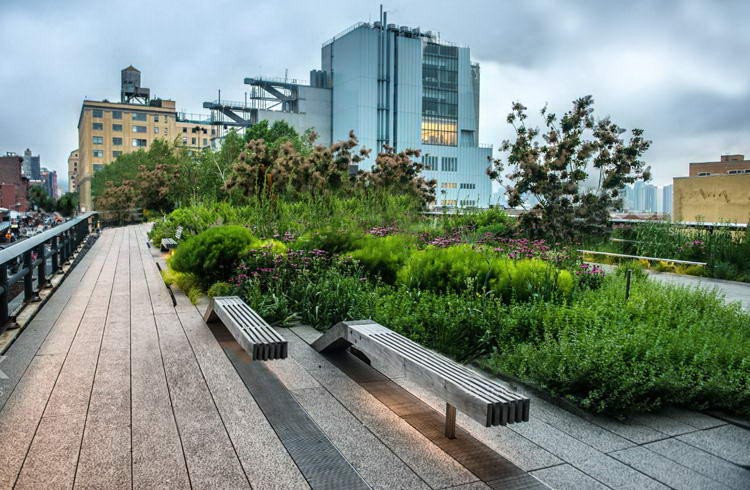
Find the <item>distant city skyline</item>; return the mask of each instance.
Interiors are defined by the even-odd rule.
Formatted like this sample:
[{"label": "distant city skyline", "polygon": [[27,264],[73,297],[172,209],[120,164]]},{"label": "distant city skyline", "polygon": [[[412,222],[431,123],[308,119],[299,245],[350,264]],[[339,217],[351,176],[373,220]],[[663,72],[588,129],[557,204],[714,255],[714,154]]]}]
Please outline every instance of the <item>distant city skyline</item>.
[{"label": "distant city skyline", "polygon": [[[457,10],[452,2],[399,0],[384,4],[390,22],[410,26],[427,26],[440,32],[442,38],[472,47],[472,57],[481,64],[480,142],[497,146],[512,133],[504,119],[514,101],[522,101],[535,116],[546,102],[554,112],[565,112],[574,98],[593,94],[597,116],[608,116],[625,128],[641,127],[654,144],[644,157],[653,168],[653,183],[663,187],[675,176],[687,175],[689,162],[711,160],[717,154],[750,152],[745,146],[750,123],[744,112],[750,103],[750,34],[740,23],[750,15],[748,2],[726,1],[718,9],[712,1],[670,2],[633,1],[625,9],[621,5],[590,1],[468,2]],[[43,164],[65,176],[68,154],[78,146],[76,125],[82,98],[118,100],[119,69],[130,64],[138,66],[155,95],[176,100],[180,111],[202,112],[201,102],[214,98],[219,88],[228,99],[243,100],[242,78],[262,73],[303,78],[319,60],[321,42],[358,20],[376,20],[378,4],[335,0],[311,3],[226,0],[220,4],[167,1],[155,3],[139,0],[102,2],[71,0],[65,2],[6,0],[0,3],[0,41],[4,47],[0,65],[0,90],[7,95],[0,126],[3,136],[0,151],[22,153],[27,146],[42,156]],[[227,29],[227,19],[274,19],[270,22],[239,22]]]}]

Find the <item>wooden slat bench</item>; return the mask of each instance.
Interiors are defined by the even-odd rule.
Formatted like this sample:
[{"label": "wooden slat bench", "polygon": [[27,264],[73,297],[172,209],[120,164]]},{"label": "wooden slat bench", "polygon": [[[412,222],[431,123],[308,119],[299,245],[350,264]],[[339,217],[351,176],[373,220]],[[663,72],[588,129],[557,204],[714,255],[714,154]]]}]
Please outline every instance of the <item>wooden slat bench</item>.
[{"label": "wooden slat bench", "polygon": [[178,243],[182,236],[183,230],[182,226],[178,226],[176,229],[174,238],[163,238],[161,241],[161,251],[168,251],[173,249],[177,247]]},{"label": "wooden slat bench", "polygon": [[210,323],[220,320],[239,344],[250,356],[252,360],[264,360],[285,359],[288,354],[288,348],[287,341],[266,322],[240,298],[236,296],[213,297],[204,316],[205,323]]},{"label": "wooden slat bench", "polygon": [[446,437],[455,438],[455,414],[456,408],[487,427],[529,421],[530,400],[509,390],[503,386],[480,375],[462,365],[432,351],[389,329],[370,320],[342,322],[334,326],[311,345],[320,352],[333,351],[351,347],[361,352],[370,359],[374,367],[383,372],[397,373],[417,383],[435,395],[446,401]]}]

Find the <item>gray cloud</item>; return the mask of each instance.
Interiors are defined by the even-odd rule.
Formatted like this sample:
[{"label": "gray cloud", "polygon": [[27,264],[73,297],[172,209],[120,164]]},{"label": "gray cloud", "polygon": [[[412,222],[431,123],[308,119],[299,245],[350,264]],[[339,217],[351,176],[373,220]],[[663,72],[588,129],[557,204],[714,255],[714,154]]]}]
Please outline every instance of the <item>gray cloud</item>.
[{"label": "gray cloud", "polygon": [[[739,1],[529,1],[521,2],[481,0],[471,2],[398,0],[387,5],[389,21],[439,31],[443,38],[471,47],[474,58],[482,63],[481,140],[496,144],[510,134],[504,120],[513,100],[520,100],[535,111],[547,102],[557,112],[565,111],[573,98],[590,93],[595,96],[597,114],[608,115],[624,127],[643,127],[654,143],[647,156],[655,169],[655,182],[664,184],[687,171],[687,162],[713,159],[726,152],[750,153],[748,108],[750,101],[750,36],[742,24],[750,12],[750,3]],[[77,123],[82,97],[118,99],[119,70],[131,63],[143,71],[144,82],[157,96],[175,98],[179,109],[199,113],[202,101],[214,98],[219,88],[224,98],[243,98],[242,78],[256,74],[281,75],[287,68],[291,76],[306,78],[309,69],[319,66],[320,43],[359,20],[375,20],[379,6],[373,2],[336,0],[313,2],[220,0],[211,2],[124,0],[102,1],[6,0],[0,3],[0,91],[3,95],[3,110],[0,116],[0,152],[31,148],[42,155],[43,162],[65,175],[67,154],[77,145]]]}]

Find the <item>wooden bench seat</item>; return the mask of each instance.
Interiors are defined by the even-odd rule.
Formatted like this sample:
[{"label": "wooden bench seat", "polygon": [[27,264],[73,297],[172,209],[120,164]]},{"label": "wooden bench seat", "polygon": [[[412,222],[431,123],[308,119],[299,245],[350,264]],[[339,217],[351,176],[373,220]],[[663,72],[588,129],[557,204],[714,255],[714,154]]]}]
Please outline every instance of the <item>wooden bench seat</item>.
[{"label": "wooden bench seat", "polygon": [[434,352],[387,328],[372,321],[340,322],[315,341],[312,346],[320,352],[332,351],[352,347],[366,356],[374,367],[384,373],[395,376],[402,376],[415,382],[446,402],[446,436],[453,438],[455,433],[455,409],[459,410],[487,427],[529,421],[530,400],[509,390],[500,384],[484,377],[462,365]]},{"label": "wooden bench seat", "polygon": [[175,235],[174,239],[172,238],[163,238],[161,241],[161,250],[166,252],[173,249],[177,247],[178,243],[182,236],[183,230],[183,226],[178,226],[175,231]]},{"label": "wooden bench seat", "polygon": [[204,316],[205,323],[210,323],[220,320],[239,344],[250,356],[252,360],[264,360],[285,359],[288,354],[288,348],[287,341],[266,322],[240,298],[236,296],[213,297]]}]

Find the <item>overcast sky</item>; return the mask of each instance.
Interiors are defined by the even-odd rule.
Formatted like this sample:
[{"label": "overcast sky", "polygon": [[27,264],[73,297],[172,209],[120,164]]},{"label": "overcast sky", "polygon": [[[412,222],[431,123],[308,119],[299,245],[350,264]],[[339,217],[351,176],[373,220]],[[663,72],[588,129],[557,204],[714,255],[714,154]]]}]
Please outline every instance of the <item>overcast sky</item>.
[{"label": "overcast sky", "polygon": [[[472,1],[410,1],[387,2],[390,22],[441,32],[441,38],[471,47],[473,58],[481,64],[481,141],[496,145],[510,134],[505,119],[513,100],[519,100],[535,111],[546,103],[559,113],[568,108],[572,99],[588,94],[594,95],[597,115],[608,115],[621,126],[643,128],[654,144],[646,156],[653,169],[656,185],[670,184],[672,176],[687,175],[687,162],[712,160],[725,153],[750,153],[750,1]],[[309,70],[320,66],[320,44],[357,21],[377,20],[379,6],[376,2],[325,0],[297,2],[278,0],[145,1],[137,0],[0,0],[0,152],[21,152],[28,147],[41,155],[43,164],[57,170],[62,181],[67,178],[67,156],[77,145],[77,122],[83,98],[118,100],[120,70],[131,63],[142,71],[143,85],[150,88],[153,96],[176,99],[178,110],[202,113],[201,102],[214,99],[219,88],[224,98],[243,99],[243,77],[257,75],[282,76],[287,68],[290,76],[307,79]]]}]

